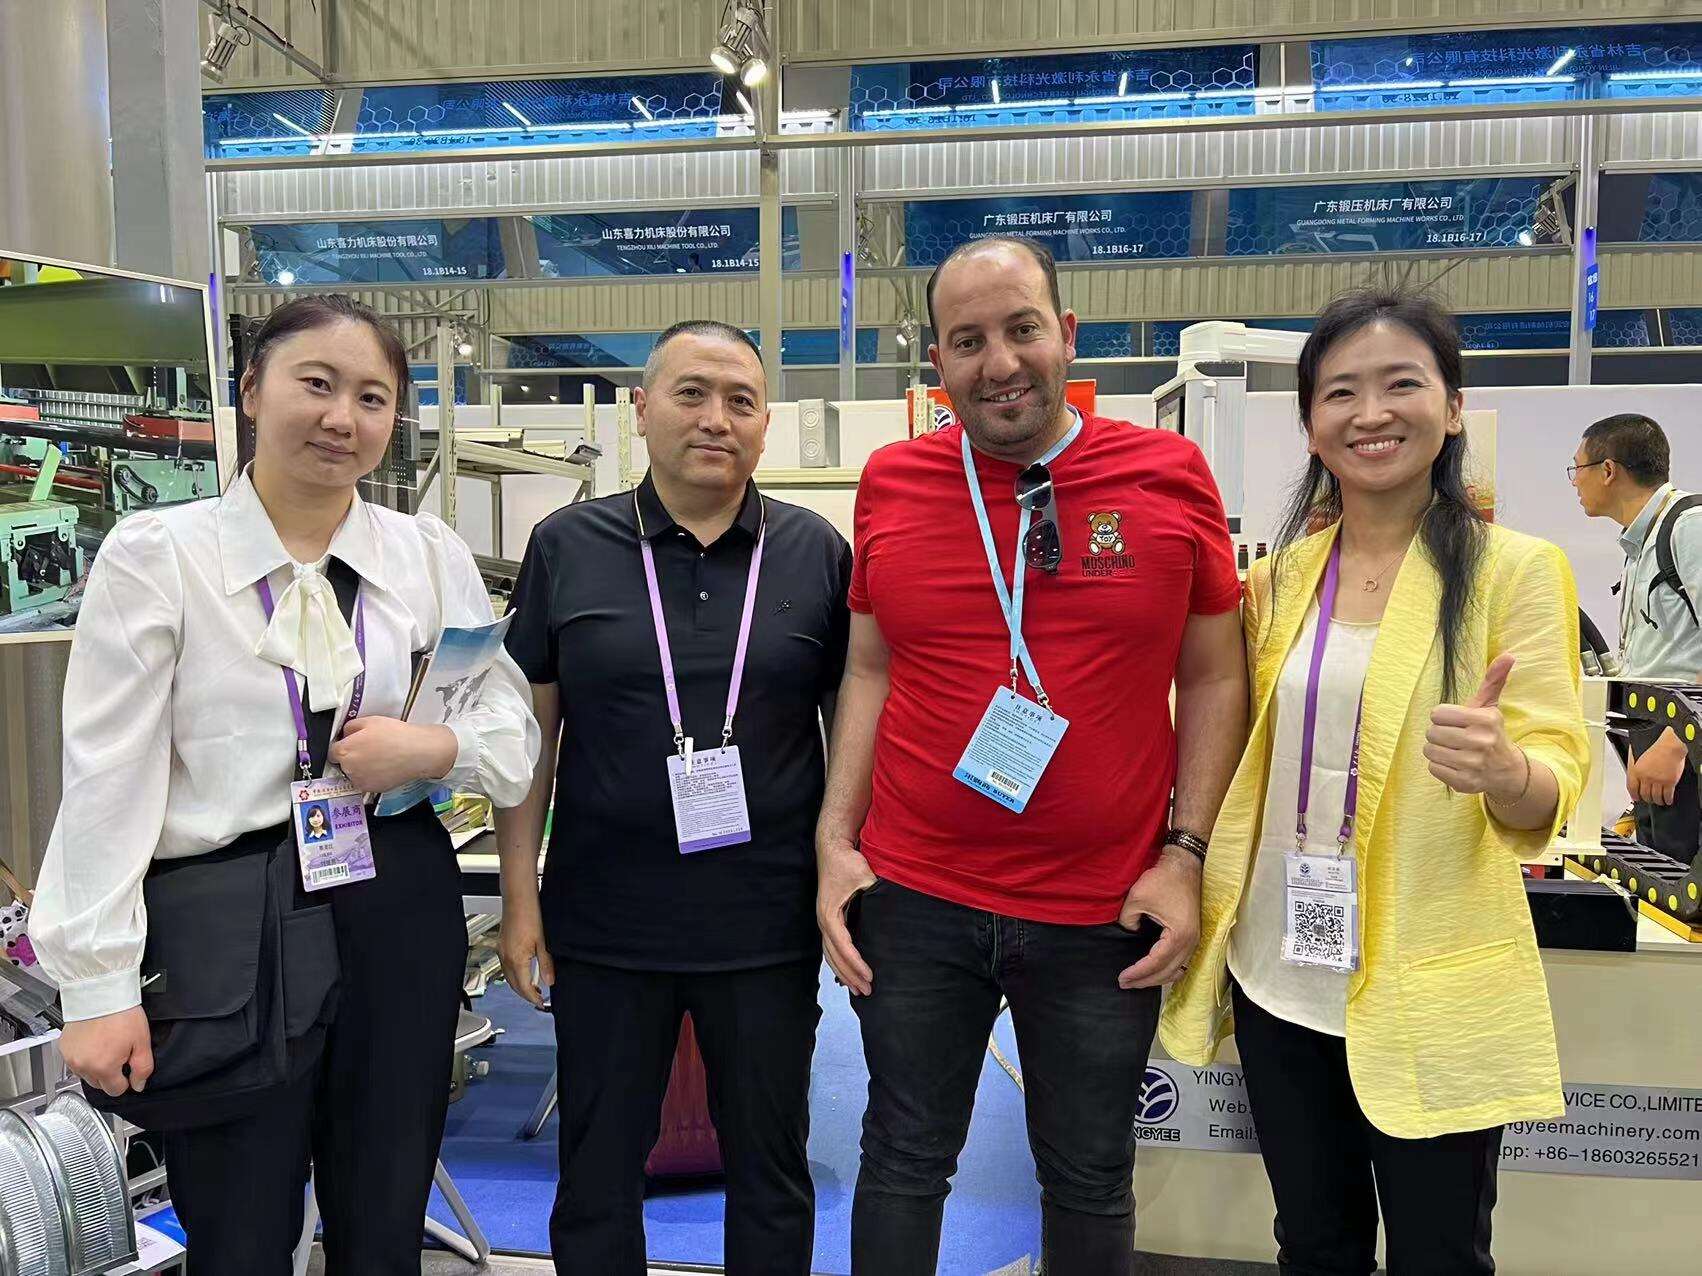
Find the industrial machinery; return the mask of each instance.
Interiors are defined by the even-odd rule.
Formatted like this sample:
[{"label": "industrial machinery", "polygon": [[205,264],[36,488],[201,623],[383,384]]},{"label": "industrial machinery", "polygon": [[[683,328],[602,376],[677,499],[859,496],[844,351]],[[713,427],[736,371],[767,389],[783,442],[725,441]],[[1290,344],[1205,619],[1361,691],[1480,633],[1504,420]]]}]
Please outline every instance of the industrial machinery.
[{"label": "industrial machinery", "polygon": [[48,499],[59,464],[59,451],[48,448],[27,501],[0,504],[0,569],[5,573],[0,598],[0,613],[14,614],[29,611],[65,598],[82,574],[84,557],[75,537],[80,514],[76,506]]},{"label": "industrial machinery", "polygon": [[[1615,833],[1603,831],[1597,846],[1568,847],[1567,867],[1579,875],[1605,877],[1618,884],[1636,899],[1640,912],[1687,938],[1702,940],[1702,852],[1689,864]],[[1686,743],[1688,766],[1702,770],[1702,687],[1628,681],[1608,682],[1610,730],[1635,725],[1667,725]]]},{"label": "industrial machinery", "polygon": [[0,253],[10,285],[0,290],[0,602],[0,632],[54,632],[75,623],[82,578],[113,525],[130,513],[216,495],[218,479],[211,404],[215,372],[208,332],[205,287],[94,266]]},{"label": "industrial machinery", "polygon": [[1190,438],[1201,448],[1220,489],[1231,533],[1240,533],[1245,501],[1244,454],[1246,395],[1250,391],[1295,389],[1295,366],[1307,335],[1302,333],[1253,328],[1236,321],[1211,321],[1191,325],[1181,331],[1177,375],[1154,391],[1157,426]]},{"label": "industrial machinery", "polygon": [[130,1208],[128,1185],[118,1145],[106,1123],[79,1094],[67,1090],[35,1115],[16,1110],[0,1110],[0,1271],[10,1276],[85,1276],[114,1271],[137,1256],[136,1231]]}]

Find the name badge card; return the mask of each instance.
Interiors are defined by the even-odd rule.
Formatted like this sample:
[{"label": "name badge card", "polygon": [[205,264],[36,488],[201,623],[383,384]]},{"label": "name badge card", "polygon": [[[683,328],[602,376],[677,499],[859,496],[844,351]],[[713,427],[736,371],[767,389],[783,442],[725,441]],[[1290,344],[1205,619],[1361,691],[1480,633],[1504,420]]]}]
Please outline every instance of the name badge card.
[{"label": "name badge card", "polygon": [[308,891],[375,878],[376,872],[362,791],[344,777],[339,775],[317,780],[299,781],[291,785],[292,819],[299,852],[303,884]]},{"label": "name badge card", "polygon": [[1062,717],[1005,687],[998,688],[954,772],[954,778],[1018,814],[1025,809],[1069,725]]},{"label": "name badge card", "polygon": [[667,758],[673,810],[681,853],[689,854],[750,842],[752,835],[738,746],[730,746],[694,753],[688,768],[687,760],[675,754]]},{"label": "name badge card", "polygon": [[1356,862],[1350,855],[1309,854],[1291,851],[1285,854],[1286,891],[1285,927],[1281,953],[1284,960],[1295,965],[1324,967],[1344,973],[1356,969],[1358,956]]}]

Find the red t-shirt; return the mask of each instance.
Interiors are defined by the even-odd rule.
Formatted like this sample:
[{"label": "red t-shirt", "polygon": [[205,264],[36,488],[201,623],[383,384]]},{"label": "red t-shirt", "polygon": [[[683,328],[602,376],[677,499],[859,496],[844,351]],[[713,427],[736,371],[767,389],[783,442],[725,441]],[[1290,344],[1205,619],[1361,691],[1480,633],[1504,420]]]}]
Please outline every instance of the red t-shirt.
[{"label": "red t-shirt", "polygon": [[[1155,858],[1166,829],[1177,758],[1168,696],[1188,615],[1222,613],[1237,606],[1240,590],[1218,489],[1197,446],[1173,434],[1089,415],[1072,445],[1051,465],[1064,560],[1055,576],[1028,569],[1023,633],[1051,704],[1070,726],[1023,814],[1015,814],[955,779],[952,773],[998,686],[1008,685],[1009,643],[963,472],[960,425],[878,450],[863,471],[856,503],[851,609],[874,616],[890,649],[890,693],[878,726],[871,804],[860,845],[877,875],[958,904],[1042,922],[1092,925],[1116,920],[1126,891]],[[1007,586],[1019,519],[1013,485],[1021,466],[975,453],[976,466]]]}]

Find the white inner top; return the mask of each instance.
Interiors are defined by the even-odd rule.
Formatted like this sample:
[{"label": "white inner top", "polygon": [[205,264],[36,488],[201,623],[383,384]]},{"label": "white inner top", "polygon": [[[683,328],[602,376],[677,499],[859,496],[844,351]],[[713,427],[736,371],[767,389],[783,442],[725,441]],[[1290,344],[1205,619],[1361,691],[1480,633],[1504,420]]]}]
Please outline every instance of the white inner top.
[{"label": "white inner top", "polygon": [[[1293,850],[1307,681],[1318,616],[1315,602],[1284,666],[1274,697],[1273,745],[1260,840],[1229,942],[1229,968],[1247,996],[1270,1014],[1318,1032],[1345,1037],[1345,1011],[1349,973],[1285,962],[1280,955],[1286,917],[1284,855]],[[1308,821],[1307,852],[1334,856],[1343,813],[1357,709],[1380,624],[1333,621],[1321,670]]]}]

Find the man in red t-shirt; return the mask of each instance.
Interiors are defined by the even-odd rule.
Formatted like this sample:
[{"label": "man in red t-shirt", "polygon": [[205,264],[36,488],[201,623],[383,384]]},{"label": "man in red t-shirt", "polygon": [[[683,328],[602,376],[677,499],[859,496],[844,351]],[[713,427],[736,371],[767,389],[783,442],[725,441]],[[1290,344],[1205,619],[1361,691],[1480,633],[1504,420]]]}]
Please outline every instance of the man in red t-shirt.
[{"label": "man in red t-shirt", "polygon": [[1004,997],[1021,1049],[1030,1135],[1043,1193],[1043,1265],[1050,1276],[1121,1276],[1133,1266],[1133,1129],[1163,986],[1179,976],[1197,939],[1201,866],[1212,824],[1244,743],[1248,691],[1237,610],[1240,592],[1219,495],[1199,449],[1175,435],[1075,412],[1064,403],[1077,319],[1061,309],[1052,256],[1032,240],[997,236],[958,248],[928,282],[933,362],[963,424],[880,450],[865,467],[856,505],[851,637],[818,836],[818,917],[828,958],[859,1013],[870,1079],[851,1235],[854,1276],[920,1276],[936,1271],[944,1197],[966,1135],[985,1045]]}]

